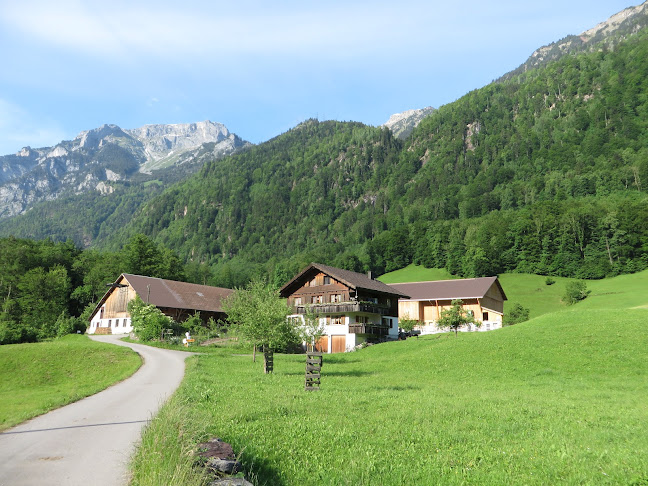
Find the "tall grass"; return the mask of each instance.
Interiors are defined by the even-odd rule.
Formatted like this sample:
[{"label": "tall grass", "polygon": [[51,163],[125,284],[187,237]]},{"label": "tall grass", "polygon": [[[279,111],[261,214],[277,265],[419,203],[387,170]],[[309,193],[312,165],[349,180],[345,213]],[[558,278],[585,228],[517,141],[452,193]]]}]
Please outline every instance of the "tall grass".
[{"label": "tall grass", "polygon": [[141,358],[130,349],[92,341],[86,336],[70,335],[50,342],[0,346],[0,430],[6,429],[28,419],[95,393],[129,376],[137,370],[141,364]]},{"label": "tall grass", "polygon": [[156,419],[134,464],[138,484],[160,484],[145,480],[137,471],[158,471],[161,477],[176,477],[176,464],[167,465],[166,444],[177,443],[174,455],[185,454],[197,443],[217,435],[232,444],[258,485],[337,484],[644,484],[648,479],[648,331],[648,310],[587,310],[577,305],[574,309],[543,316],[523,324],[488,333],[444,334],[378,345],[353,353],[325,356],[321,392],[303,392],[304,356],[276,355],[274,375],[262,375],[261,364],[227,351],[190,359],[186,379],[173,400],[165,407],[175,411]]}]

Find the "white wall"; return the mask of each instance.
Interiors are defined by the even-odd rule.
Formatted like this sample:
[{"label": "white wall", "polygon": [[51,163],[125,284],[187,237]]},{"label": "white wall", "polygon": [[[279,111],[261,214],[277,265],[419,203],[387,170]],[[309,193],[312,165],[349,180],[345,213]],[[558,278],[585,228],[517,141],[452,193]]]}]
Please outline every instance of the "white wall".
[{"label": "white wall", "polygon": [[[502,326],[502,321],[484,321],[479,328],[473,325],[470,325],[466,327],[462,327],[457,330],[460,332],[484,332],[501,328]],[[425,325],[415,327],[421,331],[421,335],[441,333],[450,331],[447,328],[441,329],[438,328],[435,321],[426,321]]]},{"label": "white wall", "polygon": [[112,334],[128,334],[133,331],[130,318],[106,319],[100,319],[100,312],[97,312],[91,321],[86,334],[95,334],[98,327],[106,328],[110,326]]}]

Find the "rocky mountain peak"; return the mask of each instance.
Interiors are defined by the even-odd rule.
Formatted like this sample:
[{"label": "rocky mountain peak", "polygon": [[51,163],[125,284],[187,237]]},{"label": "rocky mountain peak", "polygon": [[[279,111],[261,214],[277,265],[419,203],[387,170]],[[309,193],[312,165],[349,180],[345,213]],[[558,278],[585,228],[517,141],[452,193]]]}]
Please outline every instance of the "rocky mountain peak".
[{"label": "rocky mountain peak", "polygon": [[383,124],[382,126],[389,128],[396,137],[402,139],[406,138],[420,122],[423,119],[435,111],[437,110],[433,106],[420,109],[414,109],[391,115],[388,121]]},{"label": "rocky mountain peak", "polygon": [[537,49],[522,65],[498,79],[498,81],[505,81],[528,70],[543,66],[567,55],[590,51],[605,45],[612,48],[620,41],[634,34],[648,25],[648,0],[639,5],[627,8],[604,21],[578,35],[570,35],[560,40]]},{"label": "rocky mountain peak", "polygon": [[138,171],[150,174],[154,170],[181,165],[196,167],[208,160],[221,158],[249,144],[230,132],[224,125],[207,120],[199,123],[147,125],[139,128],[125,130],[114,124],[106,124],[94,129],[83,131],[73,140],[61,142],[55,146],[36,149],[25,147],[16,154],[0,156],[0,219],[20,214],[39,201],[55,199],[64,194],[77,194],[95,189],[104,194],[111,192],[106,187],[112,182],[129,180]]}]

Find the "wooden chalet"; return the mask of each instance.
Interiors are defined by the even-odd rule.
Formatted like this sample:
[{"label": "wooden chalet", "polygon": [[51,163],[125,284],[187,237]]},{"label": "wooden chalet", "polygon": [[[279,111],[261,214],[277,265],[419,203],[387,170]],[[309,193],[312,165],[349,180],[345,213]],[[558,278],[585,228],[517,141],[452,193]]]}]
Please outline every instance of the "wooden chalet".
[{"label": "wooden chalet", "polygon": [[450,308],[452,300],[461,299],[465,310],[481,323],[480,327],[469,325],[462,331],[486,331],[501,328],[502,324],[504,302],[507,298],[497,276],[478,278],[389,284],[396,290],[409,295],[408,299],[400,298],[398,305],[398,314],[400,319],[413,319],[420,322],[419,329],[422,335],[446,331],[437,327],[436,323],[440,317],[443,310]]},{"label": "wooden chalet", "polygon": [[222,300],[229,296],[234,290],[229,289],[129,274],[122,274],[109,289],[98,304],[90,318],[89,334],[126,334],[132,331],[131,319],[127,307],[129,302],[138,296],[145,302],[155,305],[166,315],[178,322],[182,322],[198,311],[204,323],[210,318],[219,319],[226,318],[221,306]]},{"label": "wooden chalet", "polygon": [[406,294],[366,275],[316,263],[312,263],[280,289],[281,296],[287,299],[293,310],[292,319],[303,324],[303,317],[308,307],[318,316],[326,334],[317,345],[317,350],[328,353],[334,353],[347,351],[364,342],[375,342],[398,339],[398,298],[407,298]]}]

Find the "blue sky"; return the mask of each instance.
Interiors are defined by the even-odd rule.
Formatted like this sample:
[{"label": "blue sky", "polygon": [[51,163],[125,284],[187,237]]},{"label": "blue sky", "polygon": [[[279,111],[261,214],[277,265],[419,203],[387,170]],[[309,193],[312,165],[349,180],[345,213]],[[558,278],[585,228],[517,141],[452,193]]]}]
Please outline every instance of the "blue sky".
[{"label": "blue sky", "polygon": [[81,131],[111,122],[127,129],[155,123],[185,123],[209,119],[222,123],[243,138],[257,144],[284,132],[307,118],[353,120],[379,126],[392,114],[414,108],[444,105],[489,82],[522,63],[538,47],[588,29],[628,6],[640,4],[639,0],[588,0],[498,1],[466,0],[462,2],[403,0],[398,2],[338,0],[323,2],[295,1],[148,1],[0,0],[0,154],[14,153],[24,146],[42,147],[73,138]]}]

